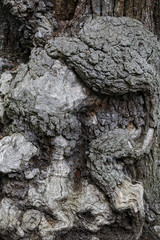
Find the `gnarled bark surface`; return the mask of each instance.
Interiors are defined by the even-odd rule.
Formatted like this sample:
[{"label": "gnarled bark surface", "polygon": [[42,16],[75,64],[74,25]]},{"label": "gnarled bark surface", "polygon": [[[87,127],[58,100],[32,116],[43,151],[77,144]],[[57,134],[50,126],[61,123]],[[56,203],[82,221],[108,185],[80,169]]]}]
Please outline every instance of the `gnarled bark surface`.
[{"label": "gnarled bark surface", "polygon": [[130,1],[120,0],[68,0],[44,1],[0,0],[0,9],[0,141],[0,239],[64,240],[122,240],[151,239],[158,240],[160,236],[160,211],[159,162],[160,84],[160,64],[159,31],[158,27],[159,19],[159,2],[155,0]]}]

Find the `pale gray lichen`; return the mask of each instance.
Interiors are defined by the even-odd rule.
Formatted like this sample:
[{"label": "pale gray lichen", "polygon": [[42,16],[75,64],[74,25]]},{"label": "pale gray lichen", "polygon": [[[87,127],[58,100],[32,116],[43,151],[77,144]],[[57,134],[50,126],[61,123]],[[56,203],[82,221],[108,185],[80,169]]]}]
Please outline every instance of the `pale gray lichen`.
[{"label": "pale gray lichen", "polygon": [[33,157],[38,155],[38,150],[32,143],[27,141],[23,135],[19,133],[15,133],[10,136],[7,136],[0,140],[0,172],[3,173],[8,174],[8,173],[21,171],[21,170],[26,168],[29,163],[29,160]]}]

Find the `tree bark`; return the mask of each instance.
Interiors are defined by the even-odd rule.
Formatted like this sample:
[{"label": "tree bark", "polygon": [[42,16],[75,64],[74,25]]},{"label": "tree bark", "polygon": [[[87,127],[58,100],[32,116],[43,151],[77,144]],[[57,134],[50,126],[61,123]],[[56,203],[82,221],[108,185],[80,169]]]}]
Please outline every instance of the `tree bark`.
[{"label": "tree bark", "polygon": [[17,239],[50,240],[54,239],[77,240],[113,240],[131,239],[156,240],[160,239],[160,129],[160,75],[160,51],[159,47],[160,27],[160,0],[33,0],[24,1],[10,0],[0,0],[0,157],[0,239]]}]

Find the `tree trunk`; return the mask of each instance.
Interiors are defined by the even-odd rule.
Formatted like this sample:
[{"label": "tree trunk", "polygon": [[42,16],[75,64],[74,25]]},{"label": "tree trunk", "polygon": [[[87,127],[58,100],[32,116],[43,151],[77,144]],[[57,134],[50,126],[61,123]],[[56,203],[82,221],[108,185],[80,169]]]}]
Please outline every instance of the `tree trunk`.
[{"label": "tree trunk", "polygon": [[115,240],[130,239],[156,240],[160,239],[160,129],[160,75],[160,52],[159,45],[160,31],[159,27],[160,17],[160,0],[154,0],[30,0],[26,1],[18,0],[0,0],[0,143],[0,239],[11,239],[56,240]]}]

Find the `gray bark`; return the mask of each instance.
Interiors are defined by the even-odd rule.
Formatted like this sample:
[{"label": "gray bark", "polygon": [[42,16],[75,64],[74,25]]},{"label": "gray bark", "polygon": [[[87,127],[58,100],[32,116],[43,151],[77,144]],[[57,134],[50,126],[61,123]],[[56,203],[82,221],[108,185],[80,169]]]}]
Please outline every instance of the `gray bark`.
[{"label": "gray bark", "polygon": [[160,82],[159,13],[160,5],[158,0],[87,0],[45,0],[41,1],[33,0],[24,1],[20,0],[0,0],[0,153],[0,239],[64,240],[117,240],[160,239],[160,188],[159,184],[160,174],[159,150],[160,130]]}]

